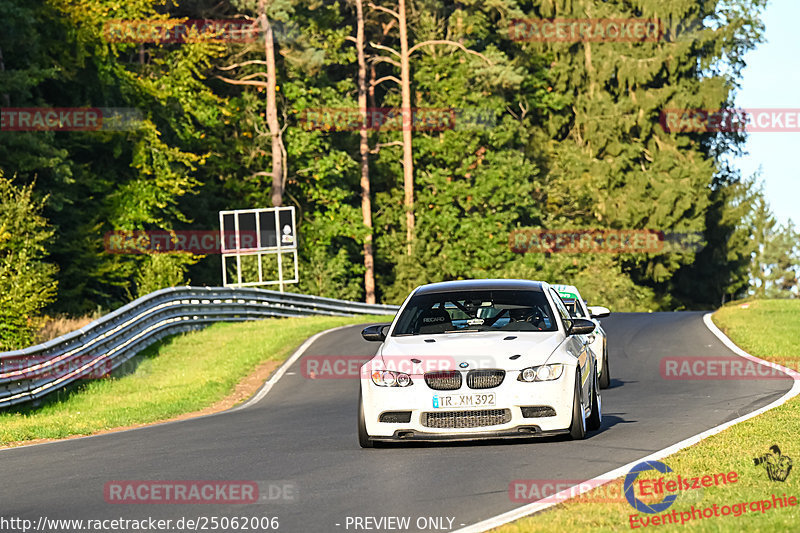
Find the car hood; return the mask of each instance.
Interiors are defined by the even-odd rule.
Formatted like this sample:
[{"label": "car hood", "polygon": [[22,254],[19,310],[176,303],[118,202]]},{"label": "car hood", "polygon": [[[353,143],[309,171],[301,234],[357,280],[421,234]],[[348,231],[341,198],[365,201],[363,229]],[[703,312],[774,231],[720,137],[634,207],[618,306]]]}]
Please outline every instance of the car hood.
[{"label": "car hood", "polygon": [[[560,332],[472,332],[387,338],[378,354],[388,370],[395,369],[409,373],[418,374],[434,370],[469,370],[479,368],[498,368],[506,370],[517,370],[534,365],[543,364],[564,339]],[[520,356],[515,359],[509,358],[516,355]]]}]

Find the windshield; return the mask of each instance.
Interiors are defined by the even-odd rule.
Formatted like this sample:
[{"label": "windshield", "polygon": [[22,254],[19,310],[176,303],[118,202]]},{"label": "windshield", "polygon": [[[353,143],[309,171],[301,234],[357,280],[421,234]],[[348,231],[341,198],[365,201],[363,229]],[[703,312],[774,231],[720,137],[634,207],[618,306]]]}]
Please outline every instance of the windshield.
[{"label": "windshield", "polygon": [[485,331],[557,331],[553,313],[544,294],[538,291],[491,290],[487,291],[445,292],[414,296],[410,301],[399,318],[392,336]]},{"label": "windshield", "polygon": [[575,299],[566,298],[562,298],[563,302],[570,314],[574,318],[586,318],[581,306]]}]

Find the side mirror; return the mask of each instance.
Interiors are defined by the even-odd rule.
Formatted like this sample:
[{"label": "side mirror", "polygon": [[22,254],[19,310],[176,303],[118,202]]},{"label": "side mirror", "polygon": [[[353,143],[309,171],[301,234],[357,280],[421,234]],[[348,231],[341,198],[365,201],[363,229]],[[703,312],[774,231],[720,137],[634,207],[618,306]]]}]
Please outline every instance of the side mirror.
[{"label": "side mirror", "polygon": [[[370,341],[381,342],[385,340],[387,331],[390,324],[378,324],[374,325],[371,325],[362,330],[362,336],[365,340]],[[386,330],[383,328],[387,328]]]},{"label": "side mirror", "polygon": [[602,318],[610,316],[610,311],[608,308],[600,306],[589,306],[588,310],[592,318]]},{"label": "side mirror", "polygon": [[579,318],[573,320],[572,327],[568,330],[568,335],[587,335],[592,333],[596,326],[591,320]]}]

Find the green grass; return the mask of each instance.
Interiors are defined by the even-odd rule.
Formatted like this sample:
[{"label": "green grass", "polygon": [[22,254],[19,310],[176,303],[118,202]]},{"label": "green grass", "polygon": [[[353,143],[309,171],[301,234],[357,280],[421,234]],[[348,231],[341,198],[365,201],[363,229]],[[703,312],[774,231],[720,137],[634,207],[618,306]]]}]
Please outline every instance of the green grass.
[{"label": "green grass", "polygon": [[[797,531],[800,525],[800,398],[796,397],[779,407],[741,423],[662,460],[678,474],[691,477],[733,471],[738,473],[738,483],[686,492],[667,511],[688,511],[693,503],[696,508],[727,505],[766,499],[784,494],[798,497],[798,506],[755,513],[748,512],[737,518],[733,516],[705,518],[675,525],[654,525],[634,530],[663,532],[684,531],[720,532],[729,531]],[[747,302],[746,309],[739,303],[727,305],[713,315],[714,322],[738,345],[750,354],[769,360],[783,362],[800,360],[800,352],[797,348],[800,337],[800,300],[763,300]],[[602,487],[573,500],[493,530],[504,533],[567,531],[633,531],[628,519],[637,512],[625,501],[597,502],[609,489]],[[778,444],[783,454],[793,458],[794,467],[786,482],[769,481],[763,466],[754,466],[753,459],[765,453],[772,444]],[[616,480],[617,488],[612,494],[621,494],[622,480]],[[647,478],[659,477],[654,473]]]},{"label": "green grass", "polygon": [[750,354],[769,360],[800,360],[800,351],[797,346],[800,342],[800,300],[754,300],[739,304],[730,304],[718,310],[713,316],[714,323],[735,343]]},{"label": "green grass", "polygon": [[76,435],[85,435],[114,428],[155,422],[206,408],[229,396],[240,381],[253,372],[260,363],[270,360],[283,361],[309,337],[318,332],[342,325],[389,321],[390,317],[361,316],[357,317],[310,317],[266,320],[241,323],[217,323],[203,330],[168,338],[136,356],[126,373],[99,380],[88,380],[49,396],[38,407],[20,406],[0,411],[0,446],[35,439],[56,439]]}]

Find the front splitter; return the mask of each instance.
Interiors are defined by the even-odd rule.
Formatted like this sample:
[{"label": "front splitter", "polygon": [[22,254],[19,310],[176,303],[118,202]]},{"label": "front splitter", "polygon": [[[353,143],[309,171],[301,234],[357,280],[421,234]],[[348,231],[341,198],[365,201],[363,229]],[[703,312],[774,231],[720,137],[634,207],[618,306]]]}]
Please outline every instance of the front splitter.
[{"label": "front splitter", "polygon": [[501,439],[519,439],[556,436],[570,433],[568,429],[543,431],[537,426],[520,426],[510,429],[498,431],[486,432],[447,434],[423,432],[415,430],[396,430],[392,436],[381,436],[371,437],[373,441],[386,442],[433,441],[467,441]]}]

